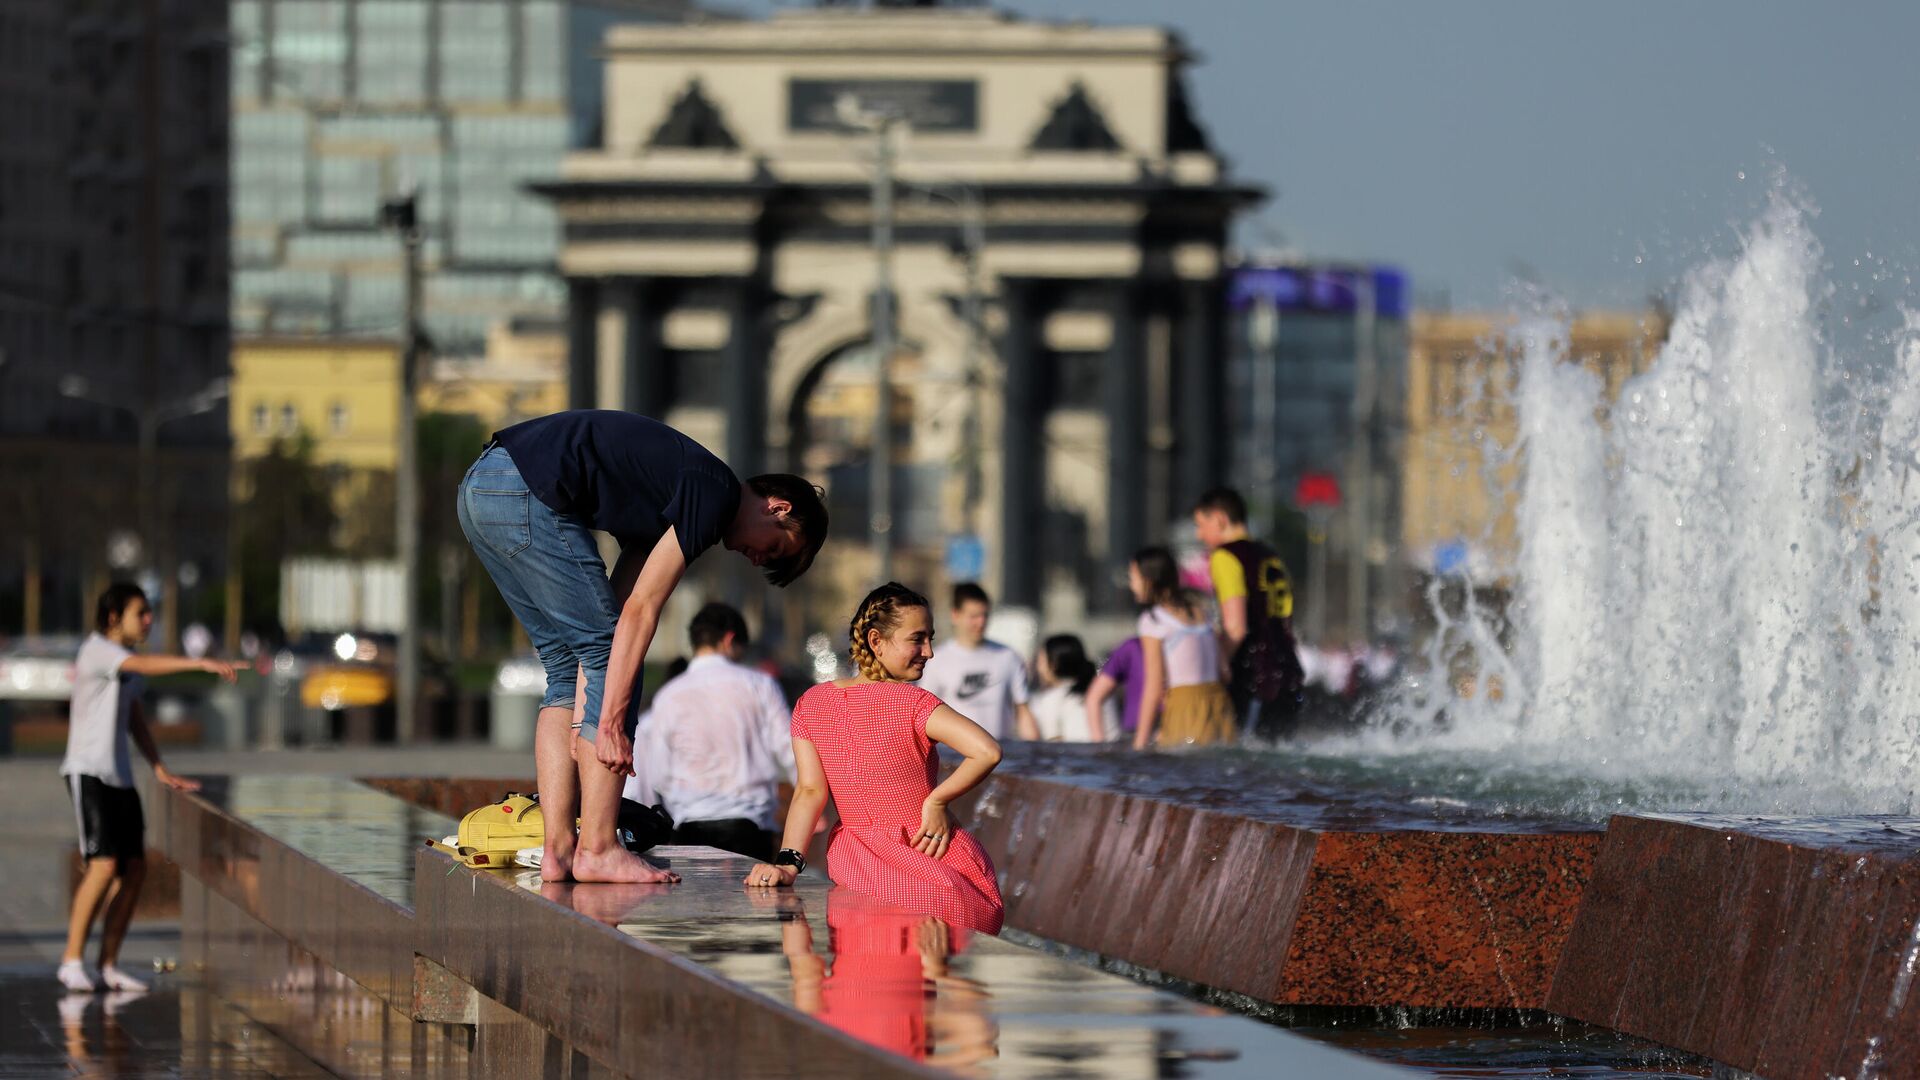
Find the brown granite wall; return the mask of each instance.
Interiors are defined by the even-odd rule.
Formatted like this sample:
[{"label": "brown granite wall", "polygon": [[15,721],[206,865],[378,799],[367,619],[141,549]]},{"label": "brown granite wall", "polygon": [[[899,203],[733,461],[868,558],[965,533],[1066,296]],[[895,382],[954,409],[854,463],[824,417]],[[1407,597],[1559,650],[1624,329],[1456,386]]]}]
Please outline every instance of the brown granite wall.
[{"label": "brown granite wall", "polygon": [[[412,1006],[413,913],[226,814],[198,796],[165,789],[150,804],[150,838],[183,872],[278,938],[310,954],[393,1008],[404,1010]],[[192,913],[183,909],[183,925],[192,921]]]},{"label": "brown granite wall", "polygon": [[[135,922],[176,920],[180,915],[180,876],[178,866],[157,850],[149,849],[146,856],[146,874],[133,916]],[[72,898],[85,872],[87,859],[76,849],[69,852],[66,862],[66,895],[70,911]]]},{"label": "brown granite wall", "polygon": [[1734,822],[1616,817],[1546,1002],[1549,1009],[1704,1055],[1775,1080],[1843,1076],[1863,1079],[1920,1076],[1920,994],[1911,993],[1920,949],[1920,841],[1891,844],[1837,837],[1757,835]]},{"label": "brown granite wall", "polygon": [[996,772],[964,809],[970,827],[996,860],[1011,927],[1188,980],[1282,1004],[1435,1007],[1541,1008],[1601,839],[1593,833],[1358,832],[1309,829],[1054,781]]},{"label": "brown granite wall", "polygon": [[[282,1076],[328,1075],[353,1078],[409,1077],[417,1080],[539,1074],[539,1069],[516,1072],[481,1071],[479,1055],[471,1052],[475,1029],[456,1025],[420,1023],[256,919],[215,890],[190,875],[183,881],[182,962],[195,972],[198,985],[207,995],[181,994],[182,1024],[219,1022],[215,1014],[240,1016],[283,1040],[292,1051],[256,1042],[250,1049],[252,1062]],[[230,1075],[234,1062],[216,1059],[181,1062],[186,1075]]]},{"label": "brown granite wall", "polygon": [[1320,833],[1284,967],[1269,1000],[1287,1004],[1374,1006],[1382,1005],[1540,1008],[1577,913],[1601,837],[1596,834],[1517,834],[1432,832]]}]

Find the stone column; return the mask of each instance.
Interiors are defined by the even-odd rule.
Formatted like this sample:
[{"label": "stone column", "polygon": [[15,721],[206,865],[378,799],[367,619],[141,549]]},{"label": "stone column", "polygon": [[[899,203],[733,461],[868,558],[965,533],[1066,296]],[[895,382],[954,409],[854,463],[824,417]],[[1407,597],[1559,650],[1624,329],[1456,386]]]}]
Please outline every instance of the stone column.
[{"label": "stone column", "polygon": [[734,284],[727,294],[728,336],[724,357],[728,381],[726,393],[726,457],[729,465],[742,479],[765,471],[767,412],[767,336],[764,331],[768,315],[769,297],[759,277],[747,277]]},{"label": "stone column", "polygon": [[1042,347],[1042,329],[1046,313],[1042,286],[1034,281],[1009,279],[1001,283],[1006,312],[1006,330],[1001,345],[1005,388],[1001,429],[1001,475],[1000,554],[1002,573],[1000,603],[1039,606],[1043,570],[1041,541],[1045,514],[1045,453],[1043,435],[1046,409]]},{"label": "stone column", "polygon": [[668,369],[661,329],[664,316],[663,282],[646,278],[621,279],[615,291],[624,316],[620,363],[623,371],[624,401],[620,407],[650,417],[661,418],[670,406],[671,373]]},{"label": "stone column", "polygon": [[[1182,286],[1176,373],[1176,424],[1175,511],[1185,511],[1202,492],[1225,481],[1224,448],[1228,433],[1224,404],[1224,298],[1218,280],[1186,281]],[[1260,497],[1248,491],[1248,498]]]},{"label": "stone column", "polygon": [[1109,302],[1112,331],[1102,389],[1108,436],[1108,504],[1107,569],[1117,572],[1145,541],[1145,513],[1148,478],[1146,447],[1147,432],[1146,377],[1142,339],[1147,318],[1146,300],[1135,281],[1114,283]]},{"label": "stone column", "polygon": [[599,281],[587,278],[568,279],[567,331],[568,339],[568,403],[570,408],[594,408],[597,403]]}]

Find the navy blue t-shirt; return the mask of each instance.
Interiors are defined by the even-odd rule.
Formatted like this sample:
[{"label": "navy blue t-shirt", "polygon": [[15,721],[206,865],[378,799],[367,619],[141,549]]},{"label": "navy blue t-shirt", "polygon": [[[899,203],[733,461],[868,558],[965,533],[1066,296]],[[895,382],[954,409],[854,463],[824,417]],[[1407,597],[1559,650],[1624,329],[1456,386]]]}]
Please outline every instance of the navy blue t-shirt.
[{"label": "navy blue t-shirt", "polygon": [[585,520],[593,528],[611,533],[624,548],[638,545],[649,551],[671,525],[688,563],[723,537],[739,506],[741,482],[723,462],[686,435],[652,418],[615,410],[573,410],[546,415],[494,433],[494,439],[507,450],[530,491],[553,511]]}]

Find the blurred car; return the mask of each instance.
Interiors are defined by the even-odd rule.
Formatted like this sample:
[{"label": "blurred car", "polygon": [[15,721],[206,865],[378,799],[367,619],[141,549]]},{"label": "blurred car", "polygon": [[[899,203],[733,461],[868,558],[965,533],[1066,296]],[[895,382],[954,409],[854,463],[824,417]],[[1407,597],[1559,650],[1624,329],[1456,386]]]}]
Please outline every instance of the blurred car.
[{"label": "blurred car", "polygon": [[273,669],[278,676],[298,680],[302,705],[327,711],[384,705],[394,700],[396,685],[394,640],[390,635],[344,632],[307,634],[291,642],[274,657]]},{"label": "blurred car", "polygon": [[18,639],[0,647],[0,699],[22,701],[63,702],[71,699],[74,683],[74,664],[81,642],[78,637],[50,636]]}]

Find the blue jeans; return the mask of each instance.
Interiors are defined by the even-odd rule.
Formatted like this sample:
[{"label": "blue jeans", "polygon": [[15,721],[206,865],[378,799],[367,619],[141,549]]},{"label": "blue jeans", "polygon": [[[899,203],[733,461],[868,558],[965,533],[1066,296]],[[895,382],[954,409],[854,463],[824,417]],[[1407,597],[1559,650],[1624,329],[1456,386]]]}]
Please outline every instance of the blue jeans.
[{"label": "blue jeans", "polygon": [[[578,519],[557,513],[533,496],[505,448],[489,446],[469,469],[459,488],[457,512],[462,529],[500,593],[528,633],[545,670],[547,683],[541,707],[572,707],[576,699],[576,667],[585,671],[585,701],[580,737],[591,741],[597,736],[605,680],[617,614],[607,572],[589,527]],[[622,722],[630,737],[638,717],[636,693]]]}]

